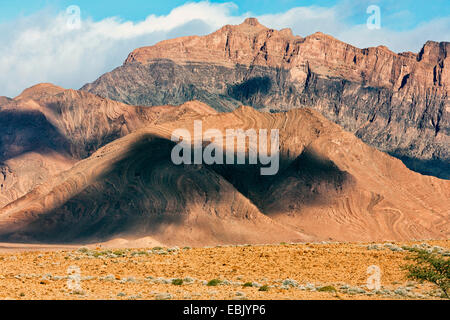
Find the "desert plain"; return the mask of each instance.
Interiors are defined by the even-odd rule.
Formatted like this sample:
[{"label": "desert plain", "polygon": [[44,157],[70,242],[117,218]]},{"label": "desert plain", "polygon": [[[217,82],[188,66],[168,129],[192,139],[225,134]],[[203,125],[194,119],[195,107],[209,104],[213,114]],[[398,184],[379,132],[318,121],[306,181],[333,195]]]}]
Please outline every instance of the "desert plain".
[{"label": "desert plain", "polygon": [[[323,242],[311,243],[285,243],[265,245],[237,245],[193,248],[189,247],[113,248],[100,244],[84,246],[57,246],[0,244],[0,299],[16,299],[125,300],[181,299],[198,300],[223,299],[227,300],[296,299],[441,299],[439,291],[434,285],[409,280],[401,266],[412,262],[405,259],[410,253],[402,248],[414,246],[439,250],[448,256],[450,250],[450,240],[434,241],[362,243]],[[372,265],[379,266],[381,273],[379,290],[367,289],[367,268]],[[70,268],[79,269],[79,278],[67,274]]]}]

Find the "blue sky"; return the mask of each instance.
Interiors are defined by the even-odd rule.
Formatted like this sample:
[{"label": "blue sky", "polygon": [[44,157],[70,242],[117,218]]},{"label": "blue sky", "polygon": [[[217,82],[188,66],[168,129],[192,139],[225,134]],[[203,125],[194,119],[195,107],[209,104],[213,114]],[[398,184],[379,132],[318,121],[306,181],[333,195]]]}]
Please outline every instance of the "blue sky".
[{"label": "blue sky", "polygon": [[[0,0],[0,22],[14,19],[21,16],[26,16],[43,9],[60,11],[71,5],[79,5],[85,17],[90,17],[96,21],[113,16],[117,16],[124,20],[139,21],[144,20],[149,14],[166,15],[174,8],[188,2],[184,0],[165,0],[161,1],[149,0],[27,0],[20,1],[6,0]],[[370,4],[379,5],[384,15],[397,17],[386,21],[386,26],[394,30],[402,30],[416,26],[421,23],[440,17],[450,16],[450,0],[432,0],[426,1],[420,0],[374,0],[372,1],[346,1],[354,7],[354,13],[345,18],[350,22],[356,24],[364,22],[364,16],[358,13]],[[257,15],[283,12],[298,6],[313,6],[331,7],[342,1],[334,0],[281,0],[277,1],[271,0],[234,0],[237,7],[234,13],[239,15],[248,12]],[[230,1],[212,1],[214,3],[222,3]],[[403,14],[398,18],[399,13]]]},{"label": "blue sky", "polygon": [[[183,0],[166,0],[162,1],[140,0],[27,0],[20,1],[0,0],[0,95],[14,97],[24,89],[37,83],[49,82],[68,88],[76,89],[121,65],[129,53],[135,48],[152,45],[161,40],[189,35],[204,35],[214,31],[226,24],[238,24],[250,16],[258,18],[261,23],[273,29],[291,28],[294,34],[304,37],[319,30],[360,48],[384,45],[396,52],[409,51],[418,52],[427,40],[450,41],[450,0],[320,0],[316,1],[306,0],[234,0],[228,1],[208,0],[198,0],[187,2]],[[379,6],[381,14],[381,29],[369,29],[366,24],[368,17],[366,10],[371,4]],[[66,8],[72,5],[79,6],[81,13],[79,28],[69,28]]]}]

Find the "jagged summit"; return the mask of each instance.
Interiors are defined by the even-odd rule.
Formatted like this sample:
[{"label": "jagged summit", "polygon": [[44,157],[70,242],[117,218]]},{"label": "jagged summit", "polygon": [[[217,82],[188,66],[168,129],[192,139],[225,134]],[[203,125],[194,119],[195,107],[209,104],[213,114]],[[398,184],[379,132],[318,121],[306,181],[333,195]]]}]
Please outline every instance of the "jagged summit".
[{"label": "jagged summit", "polygon": [[[408,82],[419,89],[421,94],[425,93],[427,88],[437,83],[433,73],[439,73],[440,77],[439,82],[448,88],[450,80],[448,73],[440,70],[445,67],[440,61],[446,59],[449,48],[449,43],[428,41],[418,55],[405,53],[396,54],[384,45],[361,49],[348,44],[319,31],[304,38],[293,35],[292,30],[286,28],[281,30],[270,29],[259,23],[256,18],[248,18],[238,25],[227,25],[209,35],[184,37],[163,41],[153,46],[139,48],[130,53],[124,64],[135,63],[149,64],[161,59],[167,59],[182,64],[194,62],[228,66],[234,65],[261,66],[303,70],[306,66],[319,76],[332,77],[339,77],[378,87],[386,87],[396,90],[400,88],[404,77],[409,73]],[[433,70],[429,63],[437,64],[437,70]],[[426,63],[416,64],[422,61]]]},{"label": "jagged summit", "polygon": [[255,18],[249,17],[251,18],[246,18],[242,24],[242,25],[257,26],[261,26],[261,25],[257,19]]}]

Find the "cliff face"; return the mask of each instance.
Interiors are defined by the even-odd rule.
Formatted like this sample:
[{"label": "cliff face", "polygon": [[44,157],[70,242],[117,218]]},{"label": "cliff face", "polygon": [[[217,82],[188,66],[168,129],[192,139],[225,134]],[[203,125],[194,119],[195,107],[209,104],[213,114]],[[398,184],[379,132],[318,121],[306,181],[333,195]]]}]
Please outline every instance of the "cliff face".
[{"label": "cliff face", "polygon": [[305,38],[294,36],[288,28],[279,31],[266,28],[253,19],[248,19],[239,26],[225,26],[212,34],[202,37],[193,36],[169,40],[133,51],[122,66],[104,75],[92,83],[81,88],[104,97],[135,105],[152,105],[178,104],[194,99],[207,103],[218,111],[230,111],[243,104],[267,111],[284,111],[295,108],[308,106],[320,111],[324,116],[354,133],[365,142],[402,159],[409,167],[419,172],[450,179],[450,107],[448,94],[450,84],[449,57],[450,43],[427,42],[418,54],[409,52],[397,54],[382,46],[374,48],[359,49],[322,33],[316,33]]}]

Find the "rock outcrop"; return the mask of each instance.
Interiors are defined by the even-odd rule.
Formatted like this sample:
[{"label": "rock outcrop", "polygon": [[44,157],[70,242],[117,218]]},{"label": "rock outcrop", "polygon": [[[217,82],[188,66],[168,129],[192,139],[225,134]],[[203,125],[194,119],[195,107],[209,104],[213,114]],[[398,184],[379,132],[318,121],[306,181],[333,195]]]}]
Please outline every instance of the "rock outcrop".
[{"label": "rock outcrop", "polygon": [[230,111],[243,104],[262,110],[277,112],[300,107],[312,107],[330,120],[341,125],[367,143],[403,160],[406,165],[419,172],[450,179],[450,107],[448,94],[450,83],[449,59],[450,42],[427,42],[418,54],[408,52],[396,54],[383,46],[360,49],[319,32],[303,38],[292,34],[290,29],[276,30],[265,28],[255,19],[250,18],[240,25],[234,26],[228,25],[207,36],[193,36],[163,41],[153,46],[137,49],[130,54],[122,66],[102,76],[93,83],[85,85],[82,89],[107,98],[134,105],[148,105],[179,104],[194,99],[207,103],[218,111]]}]

